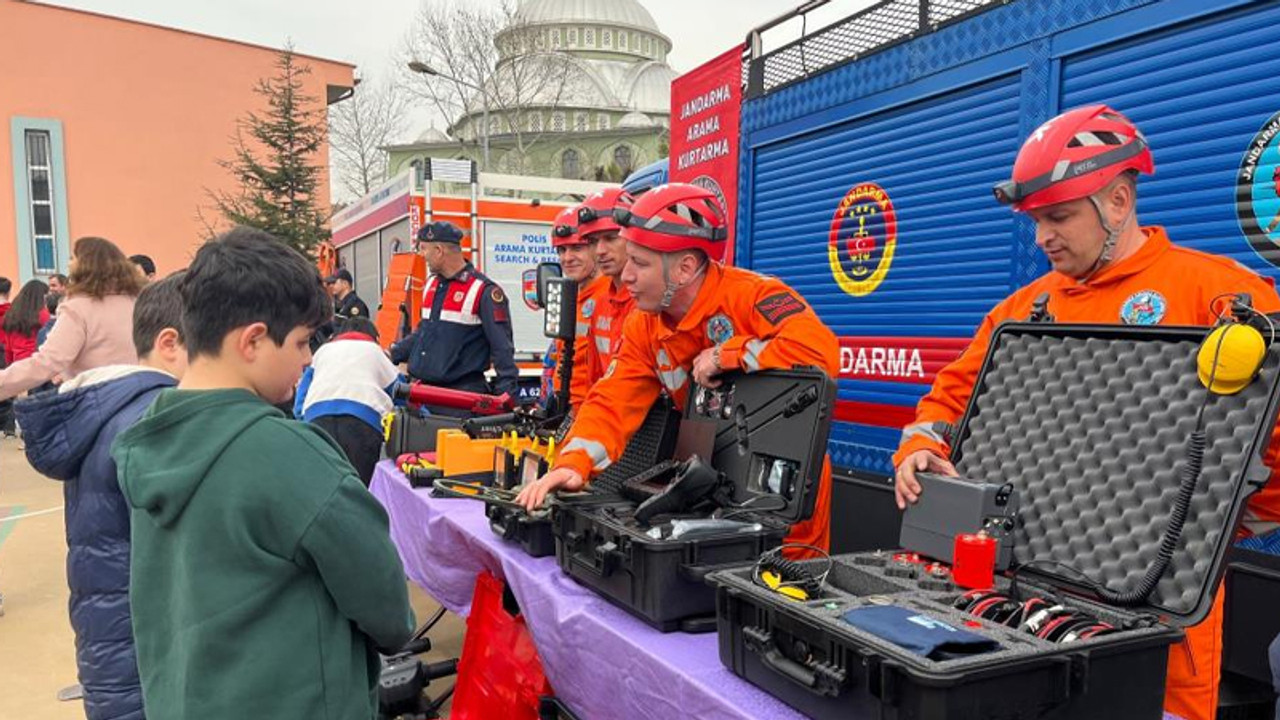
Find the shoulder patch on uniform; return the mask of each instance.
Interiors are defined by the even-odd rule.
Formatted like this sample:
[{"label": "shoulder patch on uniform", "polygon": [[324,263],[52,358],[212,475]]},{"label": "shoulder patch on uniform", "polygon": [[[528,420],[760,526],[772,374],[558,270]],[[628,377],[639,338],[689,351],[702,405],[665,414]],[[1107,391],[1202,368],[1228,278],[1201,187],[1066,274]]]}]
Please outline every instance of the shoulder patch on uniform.
[{"label": "shoulder patch on uniform", "polygon": [[499,286],[493,285],[490,291],[491,300],[495,303],[504,303],[506,300],[505,295]]},{"label": "shoulder patch on uniform", "polygon": [[781,292],[768,296],[757,303],[755,307],[770,324],[776,325],[786,318],[802,312],[806,309],[806,305],[790,292]]},{"label": "shoulder patch on uniform", "polygon": [[1122,306],[1120,313],[1120,317],[1123,323],[1130,325],[1157,325],[1164,318],[1167,308],[1167,302],[1163,295],[1153,290],[1142,290],[1128,297]]},{"label": "shoulder patch on uniform", "polygon": [[360,309],[358,305],[353,305],[349,311],[351,316],[358,316],[360,313]]},{"label": "shoulder patch on uniform", "polygon": [[725,343],[735,335],[735,329],[733,323],[727,315],[722,312],[713,316],[707,321],[706,328],[706,334],[708,338],[713,344],[718,345]]}]

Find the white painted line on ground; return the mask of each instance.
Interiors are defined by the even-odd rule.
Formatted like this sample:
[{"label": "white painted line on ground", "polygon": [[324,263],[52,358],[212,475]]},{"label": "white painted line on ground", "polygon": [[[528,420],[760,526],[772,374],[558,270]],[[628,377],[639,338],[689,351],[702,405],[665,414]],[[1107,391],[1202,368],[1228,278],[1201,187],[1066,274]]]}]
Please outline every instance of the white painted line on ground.
[{"label": "white painted line on ground", "polygon": [[0,518],[0,523],[18,520],[62,511],[64,508],[63,504],[55,507],[7,517]]}]

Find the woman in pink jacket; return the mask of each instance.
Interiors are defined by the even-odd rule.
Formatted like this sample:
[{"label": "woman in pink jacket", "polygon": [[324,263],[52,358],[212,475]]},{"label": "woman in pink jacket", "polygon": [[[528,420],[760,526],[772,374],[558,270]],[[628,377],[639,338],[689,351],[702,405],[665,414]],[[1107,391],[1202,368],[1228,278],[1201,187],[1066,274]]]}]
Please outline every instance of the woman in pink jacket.
[{"label": "woman in pink jacket", "polygon": [[112,242],[98,237],[82,237],[74,243],[66,299],[60,304],[58,319],[44,344],[30,357],[16,362],[0,372],[0,399],[13,397],[55,378],[68,380],[89,369],[116,364],[136,364],[137,358],[132,339],[132,317],[135,298],[145,284],[140,272]]}]

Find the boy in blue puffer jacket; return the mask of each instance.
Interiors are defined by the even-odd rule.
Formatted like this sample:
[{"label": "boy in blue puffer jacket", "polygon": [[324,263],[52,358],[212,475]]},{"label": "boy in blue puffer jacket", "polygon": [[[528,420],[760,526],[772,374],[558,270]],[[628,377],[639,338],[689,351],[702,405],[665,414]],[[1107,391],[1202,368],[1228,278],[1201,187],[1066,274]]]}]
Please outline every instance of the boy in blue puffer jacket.
[{"label": "boy in blue puffer jacket", "polygon": [[88,720],[141,720],[145,714],[132,632],[129,600],[130,514],[118,483],[116,467],[109,450],[117,435],[138,421],[160,390],[174,386],[185,370],[187,355],[181,333],[182,302],[177,287],[181,272],[144,289],[135,304],[133,338],[141,364],[137,366],[115,365],[90,370],[63,384],[57,392],[38,394],[16,404],[29,462],[37,471],[64,484],[71,623],[76,636],[76,656]]}]

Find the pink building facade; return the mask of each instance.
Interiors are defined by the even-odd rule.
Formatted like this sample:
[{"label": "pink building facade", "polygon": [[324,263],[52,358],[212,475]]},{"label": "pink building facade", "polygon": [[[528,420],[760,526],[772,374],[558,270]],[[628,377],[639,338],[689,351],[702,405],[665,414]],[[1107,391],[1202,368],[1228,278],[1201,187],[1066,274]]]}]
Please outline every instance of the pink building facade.
[{"label": "pink building facade", "polygon": [[[77,236],[96,235],[111,239],[128,254],[142,253],[153,257],[161,275],[186,266],[202,239],[201,208],[210,218],[208,192],[236,188],[232,178],[217,162],[230,158],[238,120],[263,107],[263,99],[252,91],[259,79],[273,75],[279,50],[90,13],[17,0],[0,0],[0,274],[16,283],[67,270],[71,244]],[[354,85],[354,65],[300,54],[299,60],[312,68],[305,93],[328,105],[345,97]],[[328,174],[318,195],[328,201]],[[328,168],[327,147],[319,162]]]}]

